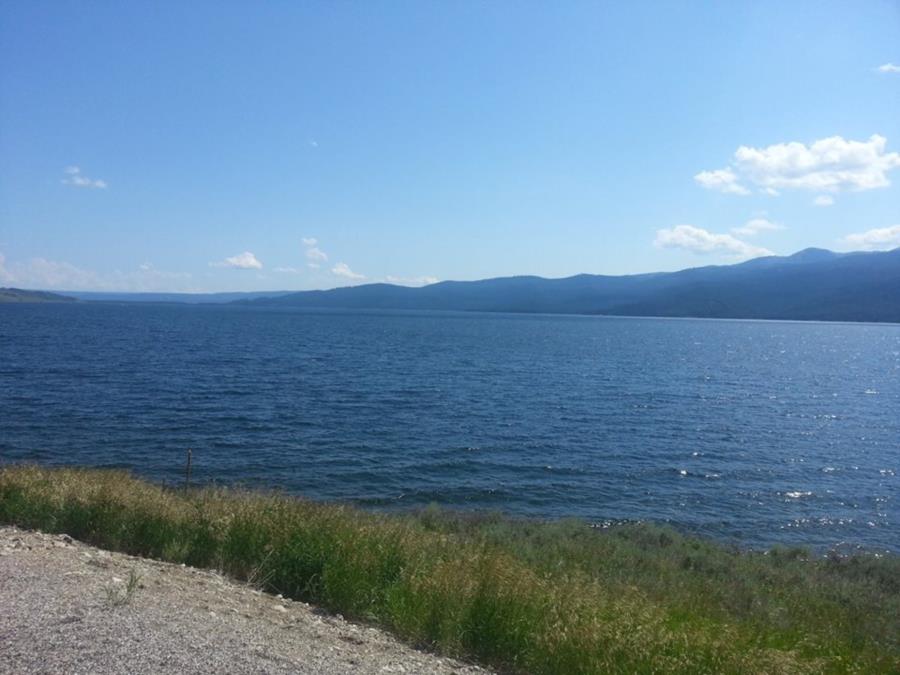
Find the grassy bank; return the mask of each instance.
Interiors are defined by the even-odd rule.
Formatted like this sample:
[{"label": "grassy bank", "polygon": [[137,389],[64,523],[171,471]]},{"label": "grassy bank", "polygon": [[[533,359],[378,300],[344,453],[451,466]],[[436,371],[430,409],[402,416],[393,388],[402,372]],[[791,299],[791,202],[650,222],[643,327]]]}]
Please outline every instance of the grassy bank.
[{"label": "grassy bank", "polygon": [[765,554],[735,551],[654,526],[637,525],[595,530],[578,521],[537,523],[490,516],[468,517],[429,510],[414,516],[386,516],[279,496],[224,490],[175,491],[144,482],[122,472],[14,467],[0,469],[0,522],[67,534],[98,546],[152,558],[217,569],[289,597],[311,601],[346,616],[379,624],[410,642],[514,672],[555,673],[654,672],[893,672],[900,668],[900,559],[895,557],[812,558],[800,549],[776,549]]}]

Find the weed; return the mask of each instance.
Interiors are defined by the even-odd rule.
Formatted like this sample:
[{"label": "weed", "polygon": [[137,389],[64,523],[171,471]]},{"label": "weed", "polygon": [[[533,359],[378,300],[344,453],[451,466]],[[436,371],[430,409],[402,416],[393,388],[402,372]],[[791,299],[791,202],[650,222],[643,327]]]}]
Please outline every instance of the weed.
[{"label": "weed", "polygon": [[118,607],[129,604],[131,602],[136,591],[140,586],[140,575],[133,569],[129,571],[128,578],[124,582],[114,579],[104,587],[107,605],[111,607]]},{"label": "weed", "polygon": [[[102,548],[216,569],[266,590],[383,626],[408,641],[446,654],[468,657],[505,671],[556,674],[635,672],[900,672],[900,557],[867,555],[818,557],[802,549],[777,549],[769,554],[740,550],[682,535],[669,528],[643,524],[596,529],[578,520],[539,522],[491,514],[461,515],[430,508],[421,514],[386,515],[270,494],[220,489],[168,489],[134,478],[125,472],[16,466],[0,469],[0,522],[52,532],[62,532]],[[133,577],[109,596],[111,606],[129,602],[139,584]]]}]

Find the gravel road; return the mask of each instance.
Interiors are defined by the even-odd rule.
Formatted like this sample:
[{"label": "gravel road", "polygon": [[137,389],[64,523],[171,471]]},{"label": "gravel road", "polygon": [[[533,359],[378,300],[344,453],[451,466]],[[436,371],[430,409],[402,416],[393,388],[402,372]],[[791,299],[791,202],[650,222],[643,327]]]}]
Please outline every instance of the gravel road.
[{"label": "gravel road", "polygon": [[313,673],[320,675],[344,673],[386,673],[482,675],[486,670],[409,648],[384,632],[332,616],[306,604],[264,594],[212,572],[108,552],[76,542],[65,535],[51,535],[0,526],[0,673],[132,673]]}]

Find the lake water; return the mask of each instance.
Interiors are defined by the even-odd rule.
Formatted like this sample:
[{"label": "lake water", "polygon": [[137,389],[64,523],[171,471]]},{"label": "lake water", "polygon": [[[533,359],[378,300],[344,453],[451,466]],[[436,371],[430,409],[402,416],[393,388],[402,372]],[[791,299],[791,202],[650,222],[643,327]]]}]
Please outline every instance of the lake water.
[{"label": "lake water", "polygon": [[489,509],[541,517],[579,516],[599,523],[624,519],[667,521],[682,529],[758,548],[780,543],[900,550],[900,326],[408,312],[308,312],[214,306],[81,304],[73,305],[0,305],[0,460],[124,467],[159,481],[181,481],[186,448],[194,448],[195,479],[280,487],[318,499],[349,501],[373,508],[410,508],[435,502],[451,507]]}]

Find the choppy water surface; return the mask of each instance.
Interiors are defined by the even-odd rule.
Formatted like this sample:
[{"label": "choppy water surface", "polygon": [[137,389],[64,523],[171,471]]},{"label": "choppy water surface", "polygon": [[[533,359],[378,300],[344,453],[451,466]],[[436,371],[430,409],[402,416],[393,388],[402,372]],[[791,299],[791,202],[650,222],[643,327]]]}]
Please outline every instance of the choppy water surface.
[{"label": "choppy water surface", "polygon": [[157,480],[180,480],[186,447],[194,448],[196,478],[280,487],[320,499],[353,501],[378,508],[413,507],[435,502],[458,508],[486,508],[539,516],[579,516],[596,521],[624,519],[667,520],[682,528],[755,547],[790,542],[822,548],[842,543],[900,551],[900,326],[434,313],[293,312],[218,306],[110,305],[0,305],[0,460],[127,467]]}]

